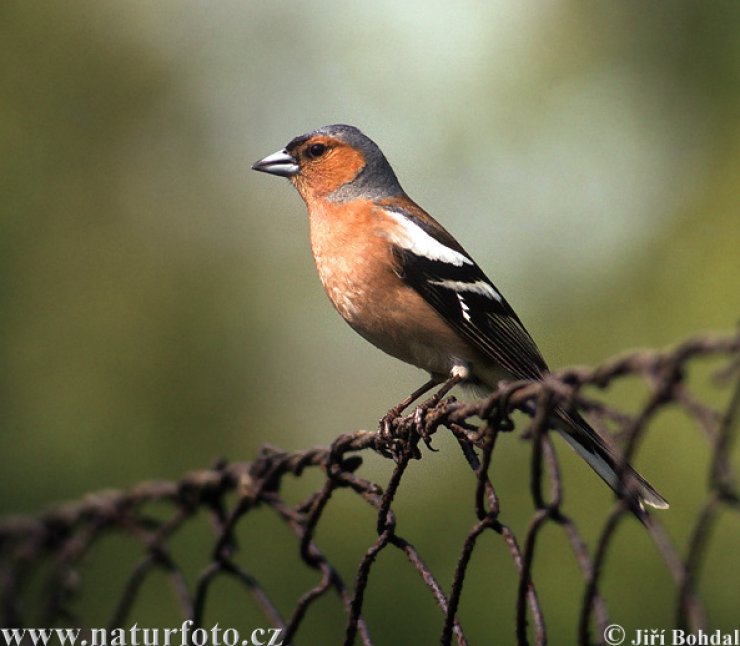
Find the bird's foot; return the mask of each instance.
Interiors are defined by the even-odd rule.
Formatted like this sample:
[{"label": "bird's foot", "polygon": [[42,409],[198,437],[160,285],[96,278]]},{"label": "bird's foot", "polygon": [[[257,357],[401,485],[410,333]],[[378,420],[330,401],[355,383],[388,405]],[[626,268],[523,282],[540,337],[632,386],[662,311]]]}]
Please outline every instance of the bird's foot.
[{"label": "bird's foot", "polygon": [[413,414],[413,424],[416,431],[419,436],[423,441],[428,449],[432,451],[439,451],[432,446],[432,436],[426,423],[425,417],[428,410],[436,404],[433,397],[428,401],[417,406]]},{"label": "bird's foot", "polygon": [[[408,443],[408,432],[404,433],[401,427],[404,419],[400,415],[409,405],[433,387],[437,383],[434,379],[430,379],[391,409],[379,420],[378,434],[379,438],[377,449],[382,455],[395,459],[402,454],[404,445]],[[418,449],[414,449],[418,454]]]},{"label": "bird's foot", "polygon": [[409,417],[402,417],[400,407],[396,406],[389,410],[379,422],[378,435],[378,441],[375,448],[382,455],[398,462],[406,456],[416,459],[420,458],[420,453],[417,446],[418,436],[413,430]]},{"label": "bird's foot", "polygon": [[427,392],[438,383],[435,379],[431,379],[410,395],[388,411],[379,421],[377,450],[386,457],[390,457],[396,460],[407,451],[411,451],[411,457],[418,459],[420,455],[417,442],[421,438],[430,450],[436,451],[431,444],[430,426],[427,422],[426,415],[429,410],[435,407],[448,392],[464,378],[460,375],[455,374],[443,384],[441,388],[431,397],[426,401],[418,405],[411,416],[401,417],[402,412],[414,401]]}]

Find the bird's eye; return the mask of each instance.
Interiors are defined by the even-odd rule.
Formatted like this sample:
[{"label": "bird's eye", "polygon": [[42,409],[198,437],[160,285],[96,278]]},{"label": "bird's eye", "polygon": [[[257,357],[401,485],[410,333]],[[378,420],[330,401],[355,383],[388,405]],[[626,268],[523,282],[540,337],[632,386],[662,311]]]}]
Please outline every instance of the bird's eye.
[{"label": "bird's eye", "polygon": [[317,158],[321,156],[326,152],[327,148],[326,144],[319,143],[315,143],[310,146],[307,151],[307,154],[309,158],[313,159]]}]

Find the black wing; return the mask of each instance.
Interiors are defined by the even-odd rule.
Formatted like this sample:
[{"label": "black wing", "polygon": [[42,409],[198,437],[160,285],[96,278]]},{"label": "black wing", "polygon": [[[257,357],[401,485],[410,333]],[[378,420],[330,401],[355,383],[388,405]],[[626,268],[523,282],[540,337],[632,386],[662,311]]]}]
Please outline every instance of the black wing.
[{"label": "black wing", "polygon": [[549,370],[536,345],[511,307],[476,263],[465,254],[469,262],[459,265],[418,255],[412,251],[395,245],[393,250],[397,265],[397,271],[404,281],[421,295],[456,331],[487,358],[504,368],[516,379],[534,379],[539,378]]}]

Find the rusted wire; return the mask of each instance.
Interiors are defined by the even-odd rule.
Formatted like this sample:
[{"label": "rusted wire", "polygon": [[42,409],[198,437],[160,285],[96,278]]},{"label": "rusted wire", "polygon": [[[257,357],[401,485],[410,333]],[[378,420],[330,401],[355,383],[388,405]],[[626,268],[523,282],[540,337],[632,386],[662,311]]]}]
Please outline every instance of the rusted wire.
[{"label": "rusted wire", "polygon": [[[665,351],[640,350],[622,355],[593,368],[573,368],[550,375],[542,382],[503,383],[484,401],[466,402],[435,396],[406,415],[399,414],[384,418],[382,432],[357,431],[339,436],[331,445],[288,453],[265,444],[252,462],[222,463],[188,474],[176,482],[148,481],[126,491],[104,491],[35,515],[0,519],[0,626],[23,626],[39,617],[47,624],[86,624],[70,610],[79,588],[80,562],[103,536],[112,532],[137,542],[144,551],[121,590],[108,624],[113,628],[131,620],[133,606],[147,577],[155,570],[167,574],[183,616],[200,625],[214,579],[229,576],[247,589],[271,626],[283,629],[284,644],[298,637],[310,607],[328,594],[337,594],[345,611],[345,644],[374,644],[364,613],[365,593],[376,562],[385,550],[399,549],[419,576],[442,613],[441,644],[468,644],[458,613],[468,566],[481,536],[489,531],[503,539],[517,573],[518,587],[509,592],[517,613],[513,632],[518,643],[547,643],[546,617],[538,599],[533,574],[543,527],[553,525],[564,533],[585,582],[577,635],[581,644],[599,643],[609,619],[606,603],[598,591],[617,526],[630,514],[629,504],[616,500],[596,538],[592,555],[575,522],[563,509],[564,490],[558,462],[547,432],[548,416],[553,406],[579,406],[600,422],[610,422],[620,428],[626,460],[637,450],[655,415],[668,405],[683,410],[712,449],[706,498],[693,528],[685,558],[678,553],[656,516],[645,516],[644,526],[677,585],[676,626],[693,630],[706,627],[707,615],[696,586],[703,558],[710,550],[712,526],[721,509],[740,515],[740,501],[729,453],[740,415],[740,337],[701,335]],[[405,475],[421,454],[419,441],[429,444],[439,429],[448,429],[454,436],[473,475],[471,508],[475,514],[456,558],[453,577],[448,589],[437,579],[415,546],[401,535],[394,505]],[[300,596],[290,616],[285,619],[266,588],[234,559],[240,548],[234,535],[241,521],[258,507],[271,509],[296,537],[298,555],[307,568],[317,571],[318,581]],[[493,483],[491,461],[499,432],[512,430],[510,414],[518,409],[532,418],[525,435],[532,443],[530,488],[534,511],[521,542],[502,518],[500,500]],[[350,589],[320,547],[316,532],[337,490],[350,491],[376,514],[375,536],[364,553],[358,555],[354,584]],[[214,535],[211,559],[190,588],[181,564],[171,555],[170,540],[186,530],[194,515],[205,512],[210,518]],[[685,376],[690,364],[703,357],[723,360],[714,389],[736,383],[725,410],[715,410],[693,392]],[[642,377],[649,393],[639,412],[627,415],[584,388],[607,389],[615,380],[628,376]],[[299,476],[308,469],[324,471],[323,486],[298,504],[288,504],[280,494],[285,476]],[[389,481],[384,487],[357,474],[363,452],[374,451],[396,461]],[[43,611],[33,616],[30,604],[19,601],[42,566],[47,573],[36,607]],[[165,521],[152,518],[144,509],[151,502],[167,503],[173,511]]]}]

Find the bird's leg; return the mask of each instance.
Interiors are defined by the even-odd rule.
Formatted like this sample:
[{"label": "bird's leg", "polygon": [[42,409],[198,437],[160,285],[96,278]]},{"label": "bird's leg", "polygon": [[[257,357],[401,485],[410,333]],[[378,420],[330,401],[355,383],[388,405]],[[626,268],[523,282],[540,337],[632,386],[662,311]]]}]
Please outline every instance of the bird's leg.
[{"label": "bird's leg", "polygon": [[433,407],[453,388],[465,378],[462,374],[453,374],[430,399],[425,405],[427,407]]},{"label": "bird's leg", "polygon": [[460,374],[453,374],[439,389],[431,398],[417,407],[414,413],[414,420],[417,428],[425,444],[430,450],[434,450],[431,445],[431,436],[428,434],[423,420],[424,414],[427,410],[437,405],[447,393],[459,383],[464,380],[464,376]]},{"label": "bird's leg", "polygon": [[408,406],[434,387],[438,382],[433,377],[421,386],[388,411],[380,421],[380,429],[383,434],[387,436],[392,435],[392,423]]},{"label": "bird's leg", "polygon": [[[379,431],[384,440],[394,442],[394,433],[393,422],[408,406],[430,390],[440,382],[436,379],[431,378],[407,397],[389,410],[379,423]],[[414,415],[414,423],[426,445],[431,449],[431,439],[424,429],[423,416],[425,411],[434,406],[456,385],[465,379],[465,375],[455,373],[448,379],[430,399],[417,406]],[[395,451],[392,447],[387,453],[392,457]]]}]

